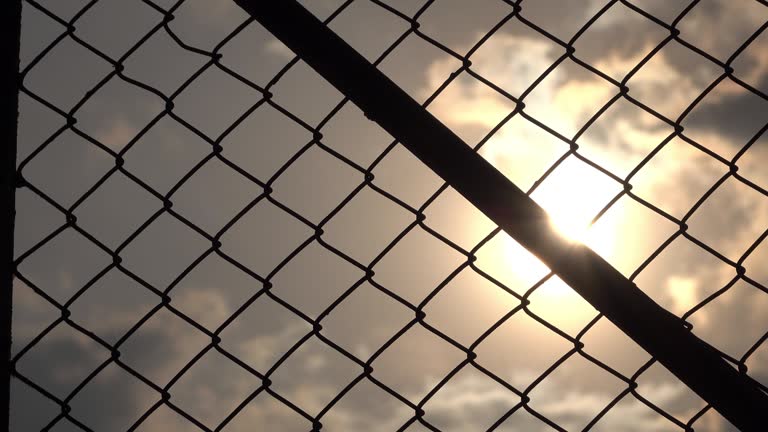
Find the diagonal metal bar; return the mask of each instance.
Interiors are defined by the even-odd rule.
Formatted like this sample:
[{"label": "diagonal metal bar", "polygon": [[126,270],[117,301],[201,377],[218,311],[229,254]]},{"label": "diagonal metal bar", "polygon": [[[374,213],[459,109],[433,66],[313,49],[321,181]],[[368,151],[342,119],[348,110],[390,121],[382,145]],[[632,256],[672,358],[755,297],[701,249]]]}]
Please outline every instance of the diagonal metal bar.
[{"label": "diagonal metal bar", "polygon": [[732,423],[744,431],[764,430],[760,424],[768,415],[768,397],[745,374],[741,374],[723,360],[714,349],[691,333],[678,318],[661,307],[603,259],[584,245],[571,243],[554,232],[546,213],[507,178],[476,153],[455,134],[421,106],[295,0],[234,0],[245,10],[360,108],[374,121],[396,138],[417,157],[516,240],[540,259],[591,304]]},{"label": "diagonal metal bar", "polygon": [[18,104],[20,32],[21,18],[21,0],[12,0],[7,3],[1,20],[5,34],[0,45],[0,102],[2,117],[0,121],[1,140],[0,145],[0,345],[2,349],[2,371],[0,381],[0,430],[9,428],[10,377],[12,292],[13,280],[13,252],[15,205],[15,194]]}]

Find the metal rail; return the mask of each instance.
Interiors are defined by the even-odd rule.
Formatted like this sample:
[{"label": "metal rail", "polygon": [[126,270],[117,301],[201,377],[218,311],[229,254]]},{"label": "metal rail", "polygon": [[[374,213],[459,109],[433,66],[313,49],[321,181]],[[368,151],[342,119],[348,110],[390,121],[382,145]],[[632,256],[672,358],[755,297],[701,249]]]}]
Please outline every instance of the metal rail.
[{"label": "metal rail", "polygon": [[15,202],[15,193],[18,105],[20,33],[21,21],[21,0],[11,0],[6,3],[0,20],[4,33],[0,47],[0,56],[3,60],[0,65],[0,104],[2,105],[0,123],[1,142],[0,157],[0,344],[2,348],[2,359],[3,365],[0,386],[0,429],[8,430],[9,424],[10,375],[13,269],[13,253]]},{"label": "metal rail", "polygon": [[768,412],[768,397],[745,374],[741,374],[723,360],[715,350],[684,327],[681,320],[661,307],[603,259],[584,245],[571,243],[555,233],[545,212],[522,191],[339,37],[330,30],[295,0],[234,0],[238,4],[383,128],[506,232],[545,263],[564,281],[732,423],[744,431],[761,431]]}]

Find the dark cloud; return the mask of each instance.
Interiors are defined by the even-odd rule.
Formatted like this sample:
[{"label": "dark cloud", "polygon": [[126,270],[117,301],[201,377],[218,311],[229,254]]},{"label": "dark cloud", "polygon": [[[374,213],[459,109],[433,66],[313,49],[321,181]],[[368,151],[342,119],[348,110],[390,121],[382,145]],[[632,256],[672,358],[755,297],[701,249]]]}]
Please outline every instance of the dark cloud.
[{"label": "dark cloud", "polygon": [[[697,130],[701,130],[722,135],[727,138],[726,142],[738,150],[753,138],[758,132],[763,127],[768,123],[768,102],[764,98],[746,90],[741,90],[735,93],[723,95],[719,98],[710,95],[711,101],[706,97],[701,105],[696,107],[683,123],[684,126],[692,128],[691,135],[695,140]],[[764,75],[760,78],[762,82],[758,87],[763,89],[768,83],[768,76]],[[717,89],[712,93],[717,96]]]},{"label": "dark cloud", "polygon": [[[51,333],[19,361],[17,368],[25,376],[62,399],[71,395],[72,391],[109,357],[107,352],[71,329],[65,330],[66,324],[61,324],[62,330]],[[94,430],[112,430],[116,428],[126,428],[136,421],[151,400],[152,395],[147,393],[144,384],[129,376],[114,365],[109,365],[77,392],[69,403],[72,408],[72,416]],[[15,381],[12,403],[11,430],[38,430],[61,412],[58,406],[21,382]],[[62,420],[62,426],[69,422]]]}]

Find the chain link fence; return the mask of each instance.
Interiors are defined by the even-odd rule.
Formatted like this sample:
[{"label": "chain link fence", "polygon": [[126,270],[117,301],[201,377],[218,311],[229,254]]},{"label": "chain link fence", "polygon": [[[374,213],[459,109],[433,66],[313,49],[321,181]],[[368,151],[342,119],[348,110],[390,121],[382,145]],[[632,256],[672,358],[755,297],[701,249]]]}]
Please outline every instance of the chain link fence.
[{"label": "chain link fence", "polygon": [[[13,430],[421,430],[728,430],[728,423],[629,340],[540,263],[412,157],[247,15],[228,2],[99,0],[65,3],[24,0],[14,297],[11,420]],[[518,1],[461,2],[349,0],[305,2],[318,16],[552,213],[559,231],[589,244],[766,392],[765,327],[755,325],[768,300],[764,270],[768,185],[759,167],[764,160],[766,117],[761,48],[768,12],[763,1],[724,3],[694,1],[665,6],[649,1],[586,2],[570,6]],[[710,16],[730,17],[712,39],[699,40],[711,30],[687,24],[695,16],[707,25]],[[647,172],[684,173],[686,177],[643,181]],[[555,26],[558,8],[576,8],[585,18],[566,16]],[[723,144],[716,131],[727,129],[742,141]],[[611,41],[601,31],[610,26],[621,29]],[[594,142],[613,142],[619,157]],[[466,26],[470,41],[451,39]],[[619,52],[609,41],[632,54],[610,61]],[[737,97],[750,100],[733,109],[729,104]],[[182,19],[201,25],[174,27]]]}]

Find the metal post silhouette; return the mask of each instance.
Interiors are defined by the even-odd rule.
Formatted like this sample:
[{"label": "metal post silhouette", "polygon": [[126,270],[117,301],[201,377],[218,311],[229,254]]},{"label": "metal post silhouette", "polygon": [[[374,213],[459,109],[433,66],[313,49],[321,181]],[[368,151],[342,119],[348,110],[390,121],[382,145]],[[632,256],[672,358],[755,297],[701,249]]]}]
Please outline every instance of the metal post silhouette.
[{"label": "metal post silhouette", "polygon": [[2,346],[2,361],[3,365],[0,395],[0,430],[9,426],[11,331],[13,271],[13,243],[14,235],[16,159],[18,106],[19,62],[21,10],[21,0],[9,0],[5,5],[1,20],[4,33],[0,47],[0,56],[3,60],[0,66],[0,100],[2,116],[0,120],[0,130],[2,134],[2,142],[0,146],[0,344]]}]

